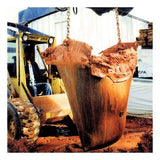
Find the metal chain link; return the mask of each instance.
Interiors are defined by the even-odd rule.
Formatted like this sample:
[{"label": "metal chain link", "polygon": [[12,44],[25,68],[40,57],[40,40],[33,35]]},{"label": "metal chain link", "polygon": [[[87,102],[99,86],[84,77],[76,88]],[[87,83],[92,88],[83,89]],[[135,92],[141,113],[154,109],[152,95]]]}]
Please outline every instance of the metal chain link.
[{"label": "metal chain link", "polygon": [[119,22],[118,13],[118,7],[116,8],[115,9],[116,21],[117,29],[118,43],[121,43],[120,30]]},{"label": "metal chain link", "polygon": [[[118,43],[121,43],[120,30],[119,24],[118,11],[118,6],[115,10],[116,20],[117,29]],[[70,7],[67,7],[67,37],[65,38],[69,39],[70,29]]]},{"label": "metal chain link", "polygon": [[65,38],[69,39],[70,29],[70,7],[67,7],[67,37]]}]

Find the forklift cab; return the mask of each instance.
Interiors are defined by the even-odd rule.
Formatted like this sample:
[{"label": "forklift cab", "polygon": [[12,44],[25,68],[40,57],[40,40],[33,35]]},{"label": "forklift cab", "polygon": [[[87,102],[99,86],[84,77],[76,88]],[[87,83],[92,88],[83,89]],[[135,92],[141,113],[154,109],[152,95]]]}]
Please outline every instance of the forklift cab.
[{"label": "forklift cab", "polygon": [[[40,54],[41,50],[44,50],[49,47],[55,45],[55,37],[43,36],[42,35],[30,34],[29,34],[26,33],[21,36],[22,37],[21,40],[13,37],[9,37],[8,40],[7,44],[8,60],[7,64],[8,66],[8,71],[10,75],[11,78],[17,78],[18,81],[20,81],[21,77],[24,76],[25,72],[24,68],[26,64],[26,58],[24,52],[24,48],[28,45],[32,46],[34,48],[34,52],[32,54],[34,62],[36,62],[40,71],[42,75],[45,74],[46,74],[46,79],[43,79],[42,82],[47,82],[51,84],[53,93],[57,94],[60,93],[64,93],[65,90],[63,84],[61,80],[57,69],[55,65],[50,66],[46,65],[44,61],[41,57]],[[17,54],[16,56],[16,52],[18,52]],[[58,83],[59,81],[59,85],[58,87]],[[21,73],[22,75],[22,76],[20,75]],[[18,42],[18,47],[17,45]],[[21,60],[22,58],[22,62]],[[23,71],[24,69],[24,73]]]}]

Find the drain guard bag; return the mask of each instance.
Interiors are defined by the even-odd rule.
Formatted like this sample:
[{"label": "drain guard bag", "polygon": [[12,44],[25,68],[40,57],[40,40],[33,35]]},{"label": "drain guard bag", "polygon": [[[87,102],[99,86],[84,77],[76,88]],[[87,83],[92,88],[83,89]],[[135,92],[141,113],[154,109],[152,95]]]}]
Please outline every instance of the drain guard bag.
[{"label": "drain guard bag", "polygon": [[127,107],[129,92],[132,78],[137,62],[137,45],[135,42],[131,43],[119,43],[101,52],[99,56],[91,56],[92,47],[85,43],[70,39],[64,41],[63,44],[53,48],[49,48],[41,54],[45,60],[47,64],[53,64],[57,66],[59,72],[62,79],[63,80],[68,97],[81,141],[84,151],[88,150],[107,146],[117,141],[121,136],[123,132],[125,126]]}]

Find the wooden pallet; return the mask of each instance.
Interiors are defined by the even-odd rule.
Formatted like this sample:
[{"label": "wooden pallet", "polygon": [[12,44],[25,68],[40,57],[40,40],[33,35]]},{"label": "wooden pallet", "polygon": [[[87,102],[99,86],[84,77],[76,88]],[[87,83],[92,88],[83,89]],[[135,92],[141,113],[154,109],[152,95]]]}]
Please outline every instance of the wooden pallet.
[{"label": "wooden pallet", "polygon": [[151,23],[148,24],[148,29],[141,29],[139,32],[139,37],[136,37],[136,39],[139,45],[143,47],[141,48],[148,48],[152,49],[153,43],[153,24]]}]

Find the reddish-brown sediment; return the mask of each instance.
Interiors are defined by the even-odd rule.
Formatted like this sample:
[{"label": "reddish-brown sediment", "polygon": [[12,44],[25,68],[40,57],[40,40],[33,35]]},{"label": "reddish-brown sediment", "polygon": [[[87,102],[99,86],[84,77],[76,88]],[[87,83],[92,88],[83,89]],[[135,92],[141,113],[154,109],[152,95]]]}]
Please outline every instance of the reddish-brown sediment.
[{"label": "reddish-brown sediment", "polygon": [[98,57],[96,56],[92,56],[91,59],[91,74],[95,76],[97,76],[103,78],[107,76],[111,78],[114,81],[119,81],[128,79],[133,73],[135,69],[137,62],[137,43],[135,42],[131,43],[119,43],[101,52],[102,55]]},{"label": "reddish-brown sediment", "polygon": [[118,140],[121,136],[123,132],[125,126],[127,105],[129,92],[133,73],[135,69],[137,62],[137,47],[136,43],[120,43],[101,52],[103,54],[99,56],[91,56],[92,47],[85,43],[69,39],[68,41],[65,40],[63,44],[53,48],[49,48],[44,52],[42,53],[42,57],[45,59],[46,63],[51,64],[57,65],[58,70],[64,83],[70,104],[80,137],[82,145],[84,150],[86,150],[103,147],[111,144]]},{"label": "reddish-brown sediment", "polygon": [[113,81],[117,81],[129,79],[129,78],[133,73],[135,69],[137,62],[137,42],[129,43],[119,43],[101,52],[100,51],[101,56],[91,56],[92,47],[89,45],[83,42],[79,42],[79,41],[68,39],[70,40],[64,40],[63,44],[59,45],[59,46],[47,48],[41,55],[45,60],[47,64],[61,65],[65,65],[68,63],[74,63],[81,64],[82,67],[87,66],[91,68],[91,74],[98,77],[103,78],[109,76]]},{"label": "reddish-brown sediment", "polygon": [[[152,119],[147,118],[143,118],[133,117],[127,116],[125,128],[124,132],[122,136],[119,141],[118,141],[112,145],[99,149],[88,151],[89,152],[115,152],[113,153],[122,152],[150,152],[150,154],[153,150],[153,144]],[[61,152],[83,152],[83,149],[80,140],[79,136],[77,134],[73,135],[64,136],[59,134],[55,134],[56,132],[51,132],[51,128],[45,128],[44,130],[42,126],[43,134],[40,135],[40,136],[36,142],[37,143],[33,146],[28,146],[25,140],[26,139],[16,140],[8,140],[8,152]]]},{"label": "reddish-brown sediment", "polygon": [[84,65],[88,65],[91,54],[92,47],[87,44],[83,42],[75,41],[76,40],[67,39],[69,40],[64,40],[63,44],[59,45],[59,46],[47,48],[44,52],[41,53],[41,55],[45,60],[47,64],[61,65],[65,65],[69,63],[76,63]]}]

